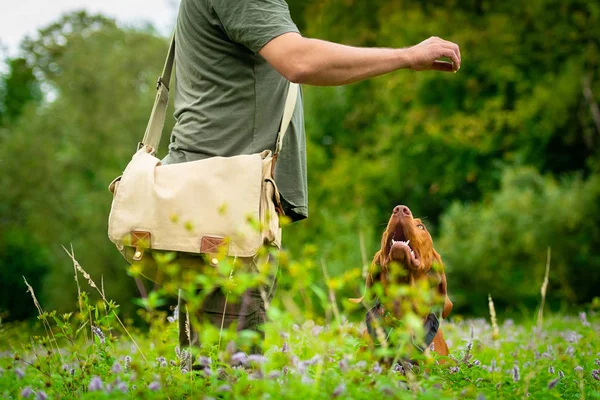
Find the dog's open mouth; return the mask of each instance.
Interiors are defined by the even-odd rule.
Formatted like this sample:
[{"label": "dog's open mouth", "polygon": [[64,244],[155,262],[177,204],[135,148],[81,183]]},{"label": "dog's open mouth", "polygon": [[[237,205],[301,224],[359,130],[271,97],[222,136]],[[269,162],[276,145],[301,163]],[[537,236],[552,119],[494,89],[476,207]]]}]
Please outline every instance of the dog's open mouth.
[{"label": "dog's open mouth", "polygon": [[420,266],[420,258],[417,252],[412,249],[409,238],[407,239],[401,226],[396,229],[391,240],[389,255],[390,259],[404,264],[409,267],[414,267],[416,268]]}]

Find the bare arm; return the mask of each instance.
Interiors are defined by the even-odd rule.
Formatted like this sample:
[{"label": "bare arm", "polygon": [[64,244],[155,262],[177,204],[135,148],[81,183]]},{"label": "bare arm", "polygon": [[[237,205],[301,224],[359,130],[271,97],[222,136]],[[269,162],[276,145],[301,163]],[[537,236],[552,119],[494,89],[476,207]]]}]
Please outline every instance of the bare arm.
[{"label": "bare arm", "polygon": [[[444,71],[457,71],[460,66],[460,51],[456,44],[434,37],[428,39],[413,47],[401,49],[377,48],[363,48],[347,46],[321,40],[305,38],[296,33],[286,33],[268,42],[259,52],[274,68],[289,80],[297,83],[321,86],[334,86],[347,84],[360,81],[404,68],[419,70],[434,69]],[[443,57],[449,57],[453,62],[438,61]]]}]

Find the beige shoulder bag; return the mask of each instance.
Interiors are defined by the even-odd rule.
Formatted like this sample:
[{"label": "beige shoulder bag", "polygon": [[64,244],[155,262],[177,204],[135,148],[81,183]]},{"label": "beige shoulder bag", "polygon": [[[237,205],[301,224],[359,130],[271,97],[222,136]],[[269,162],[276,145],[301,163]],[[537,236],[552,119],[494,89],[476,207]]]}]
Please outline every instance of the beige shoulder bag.
[{"label": "beige shoulder bag", "polygon": [[169,83],[174,60],[175,42],[174,37],[171,42],[164,68],[157,85],[158,91],[146,131],[137,151],[122,174],[110,184],[109,189],[114,195],[108,225],[108,236],[130,263],[141,262],[148,278],[156,272],[156,264],[151,254],[158,251],[178,252],[178,264],[198,264],[198,255],[222,252],[230,256],[249,257],[255,256],[262,245],[281,247],[281,234],[279,216],[282,212],[278,191],[273,178],[274,166],[282,146],[283,138],[290,123],[298,95],[298,85],[290,83],[274,155],[269,149],[257,154],[228,157],[215,157],[203,160],[163,166],[155,154],[163,129],[168,100]]}]

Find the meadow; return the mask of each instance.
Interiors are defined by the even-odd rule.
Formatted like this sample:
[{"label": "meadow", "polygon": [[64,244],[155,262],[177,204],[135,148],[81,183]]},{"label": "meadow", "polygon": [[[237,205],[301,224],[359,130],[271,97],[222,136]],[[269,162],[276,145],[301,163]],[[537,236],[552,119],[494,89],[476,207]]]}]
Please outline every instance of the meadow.
[{"label": "meadow", "polygon": [[[545,398],[589,399],[600,398],[600,321],[597,304],[590,304],[585,311],[571,315],[546,313],[524,314],[519,322],[496,314],[491,296],[489,300],[490,317],[485,319],[467,319],[455,314],[441,324],[451,352],[450,357],[441,357],[432,352],[402,356],[410,352],[409,340],[391,349],[371,348],[364,336],[365,326],[360,317],[364,312],[336,296],[335,288],[348,284],[360,270],[350,271],[346,278],[324,279],[329,292],[322,294],[306,273],[316,266],[287,259],[285,254],[281,257],[280,288],[268,310],[269,321],[264,327],[266,338],[263,343],[253,332],[218,329],[207,325],[201,328],[201,349],[180,349],[177,344],[177,314],[166,305],[170,284],[139,298],[139,316],[145,323],[119,318],[119,306],[105,297],[103,278],[99,283],[74,259],[74,270],[79,293],[73,312],[64,314],[45,311],[35,296],[35,289],[29,286],[30,295],[39,313],[37,323],[4,323],[0,325],[0,397],[8,399],[27,398],[43,399],[50,398],[262,398],[316,399],[345,398],[411,398],[434,399],[470,398],[476,399]],[[229,279],[225,261],[222,275],[218,270],[211,278],[215,285],[225,284],[233,294],[257,282],[253,278],[242,276]],[[304,302],[302,292],[319,293],[320,303]],[[252,354],[246,350],[256,343],[262,344],[262,354]],[[139,281],[134,269],[130,269],[133,279]],[[185,276],[176,285],[185,287]],[[98,302],[90,299],[99,295]]]},{"label": "meadow", "polygon": [[[277,294],[269,306],[264,343],[253,333],[201,326],[202,349],[179,349],[174,307],[178,289],[223,287],[234,298],[249,286],[261,283],[265,275],[229,278],[228,261],[206,274],[181,274],[167,254],[160,261],[169,279],[159,288],[141,278],[138,267],[128,267],[105,234],[111,200],[107,185],[124,170],[143,134],[155,96],[156,77],[160,74],[169,40],[150,25],[133,26],[83,10],[69,12],[22,40],[17,54],[5,54],[0,43],[0,399],[29,398],[371,398],[578,399],[600,398],[600,136],[600,2],[580,0],[501,1],[287,0],[293,18],[303,35],[353,46],[405,48],[434,35],[461,45],[461,70],[456,74],[404,71],[342,87],[303,87],[310,218],[285,227]],[[404,333],[396,345],[373,349],[364,335],[366,305],[354,305],[346,299],[361,296],[369,261],[379,247],[381,233],[395,205],[405,204],[426,224],[444,264],[454,310],[441,325],[451,350],[450,357],[411,353],[411,335],[420,333],[419,318],[407,313]],[[158,155],[165,156],[174,121],[171,105]],[[61,244],[75,249],[79,263],[72,263]],[[419,293],[400,287],[397,291],[418,297]],[[263,354],[251,354],[258,344]]]}]

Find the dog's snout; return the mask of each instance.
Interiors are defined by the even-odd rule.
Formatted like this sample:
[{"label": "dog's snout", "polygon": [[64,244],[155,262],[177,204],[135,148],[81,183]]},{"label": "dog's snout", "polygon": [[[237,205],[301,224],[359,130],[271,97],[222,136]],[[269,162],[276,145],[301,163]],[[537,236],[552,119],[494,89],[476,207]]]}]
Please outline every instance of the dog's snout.
[{"label": "dog's snout", "polygon": [[402,216],[407,216],[412,217],[412,214],[410,210],[407,206],[401,205],[399,205],[395,207],[393,211],[394,214],[398,214]]}]

